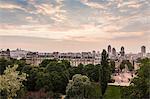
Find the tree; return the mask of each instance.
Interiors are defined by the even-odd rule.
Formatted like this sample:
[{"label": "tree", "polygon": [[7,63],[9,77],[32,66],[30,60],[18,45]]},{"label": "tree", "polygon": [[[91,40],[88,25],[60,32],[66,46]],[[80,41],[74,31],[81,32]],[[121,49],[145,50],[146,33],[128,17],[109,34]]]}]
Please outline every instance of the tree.
[{"label": "tree", "polygon": [[84,67],[84,66],[81,62],[76,69],[76,74],[83,74],[81,75],[85,74]]},{"label": "tree", "polygon": [[132,64],[129,60],[127,60],[127,64],[128,68],[129,71],[133,71],[134,70],[134,66]]},{"label": "tree", "polygon": [[88,76],[92,82],[93,81],[98,82],[99,80],[99,65],[87,64],[89,65],[85,65],[84,69],[86,76]]},{"label": "tree", "polygon": [[36,87],[37,73],[39,72],[38,68],[35,67],[35,68],[31,66],[24,66],[22,70],[22,72],[27,73],[28,74],[27,81],[23,82],[26,87],[28,91],[35,91],[36,90],[35,86]]},{"label": "tree", "polygon": [[130,61],[128,60],[123,60],[120,65],[121,72],[125,67],[125,64],[127,66],[129,71],[131,71],[135,68],[134,67]]},{"label": "tree", "polygon": [[110,63],[111,68],[111,72],[114,73],[115,71],[115,61],[111,60]]},{"label": "tree", "polygon": [[121,62],[120,67],[121,72],[125,67],[125,63]]},{"label": "tree", "polygon": [[100,74],[100,80],[101,90],[102,98],[106,90],[108,85],[106,84],[109,82],[111,75],[111,70],[110,66],[108,62],[108,55],[106,51],[107,50],[103,50],[101,57],[102,57],[101,60]]},{"label": "tree", "polygon": [[34,87],[39,91],[40,90],[44,90],[45,92],[50,91],[52,91],[53,87],[51,79],[51,75],[48,73],[40,72],[40,70],[37,74],[36,86]]},{"label": "tree", "polygon": [[65,69],[67,69],[71,67],[71,65],[69,61],[67,60],[61,60],[61,64],[65,66]]},{"label": "tree", "polygon": [[9,60],[7,60],[3,58],[1,58],[0,61],[0,75],[4,73],[4,71],[8,65],[10,65],[8,61]]},{"label": "tree", "polygon": [[28,65],[24,59],[20,59],[22,60],[15,60],[15,64],[19,65],[18,66],[17,71],[21,71],[23,68],[23,67]]},{"label": "tree", "polygon": [[137,75],[131,82],[129,87],[124,88],[122,92],[122,96],[123,98],[127,98],[128,95],[128,98],[133,99],[148,99],[150,98],[149,93],[150,95],[150,89],[149,91],[150,87],[150,75],[149,77],[150,73],[150,59],[145,59],[141,60],[141,65],[139,70],[137,70]]},{"label": "tree", "polygon": [[80,74],[77,74],[73,76],[72,79],[73,80],[70,80],[66,88],[66,98],[71,99],[69,98],[74,99],[81,99],[89,97],[88,96],[88,92],[90,88],[91,83],[88,77]]},{"label": "tree", "polygon": [[21,75],[19,71],[16,71],[16,70],[18,66],[16,65],[15,65],[12,67],[8,66],[4,72],[4,74],[2,75],[0,75],[0,93],[4,93],[3,94],[3,95],[1,94],[3,96],[4,94],[5,97],[5,94],[7,98],[12,98],[16,96],[18,95],[16,94],[18,90],[20,90],[23,85],[22,83],[25,79],[26,81],[26,75],[27,77],[26,73],[21,73]]},{"label": "tree", "polygon": [[65,93],[65,91],[68,81],[68,79],[63,76],[62,73],[62,72],[53,71],[50,73],[51,77],[52,78],[50,78],[52,82],[53,88],[53,92],[60,93]]},{"label": "tree", "polygon": [[46,59],[42,61],[39,65],[41,67],[45,67],[51,62],[56,62],[56,60],[54,59]]}]

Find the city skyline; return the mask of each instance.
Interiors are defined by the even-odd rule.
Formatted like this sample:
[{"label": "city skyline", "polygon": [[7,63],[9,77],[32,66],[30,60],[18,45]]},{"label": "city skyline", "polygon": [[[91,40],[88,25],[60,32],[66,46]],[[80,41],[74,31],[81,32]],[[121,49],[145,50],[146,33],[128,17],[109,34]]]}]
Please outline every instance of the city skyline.
[{"label": "city skyline", "polygon": [[20,48],[29,50],[34,51],[40,51],[53,52],[51,51],[69,52],[90,51],[95,50],[102,51],[102,49],[107,49],[107,45],[112,45],[112,48],[115,47],[116,51],[120,51],[120,47],[123,46],[125,47],[125,51],[129,53],[137,53],[141,51],[140,46],[146,46],[147,52],[150,52],[150,31],[149,27],[150,23],[150,2],[146,0],[134,0],[130,1],[130,0],[125,1],[121,0],[42,0],[44,1],[38,0],[0,0],[0,48],[4,48],[4,49],[8,48],[13,49]]},{"label": "city skyline", "polygon": [[[56,52],[60,52],[64,53],[62,52],[66,53],[71,52],[76,53],[80,52],[78,53],[83,52],[90,52],[94,51],[99,52],[101,53],[104,48],[108,53],[114,53],[114,51],[115,49],[115,52],[120,53],[123,46],[125,53],[126,54],[131,54],[131,53],[133,54],[144,53],[142,52],[146,53],[150,53],[149,47],[148,47],[144,45],[138,46],[137,50],[138,48],[138,51],[137,52],[133,51],[131,51],[129,47],[121,45],[117,46],[116,45],[112,45],[108,44],[110,45],[105,45],[105,47],[99,47],[99,48],[97,47],[96,49],[92,49],[90,46],[88,51],[86,48],[86,50],[82,49],[80,50],[76,50],[70,49],[72,50],[66,49],[65,51],[61,50],[56,50],[59,48],[57,47],[53,49],[49,49],[43,50],[43,49],[42,47],[38,47],[42,49],[41,50],[39,49],[34,48],[36,49],[34,49],[30,48],[32,49],[27,49],[25,45],[25,47],[14,47],[14,44],[13,47],[6,47],[0,48],[2,52],[2,50],[5,51],[6,49],[10,49],[11,51],[20,50],[28,51],[37,52],[45,53]],[[28,38],[29,40],[28,36],[26,39],[27,42],[28,41],[29,43],[31,39],[34,39],[32,38],[31,37],[29,41],[28,39],[27,41]],[[4,37],[3,35],[3,39],[7,39]],[[60,43],[60,41],[57,42]],[[29,44],[26,45],[29,46]],[[42,40],[37,40],[40,41]],[[10,38],[9,39],[10,41]],[[12,41],[13,43],[13,40]],[[146,48],[143,48],[144,47]]]}]

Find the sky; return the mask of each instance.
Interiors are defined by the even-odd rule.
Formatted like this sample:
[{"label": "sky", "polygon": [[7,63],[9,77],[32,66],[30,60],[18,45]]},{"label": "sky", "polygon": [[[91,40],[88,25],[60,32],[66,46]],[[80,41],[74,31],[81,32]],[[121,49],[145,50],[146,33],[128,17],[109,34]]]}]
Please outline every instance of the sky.
[{"label": "sky", "polygon": [[140,51],[140,47],[144,44],[147,48],[147,51],[150,52],[150,0],[0,0],[0,49],[4,49],[8,48],[13,49],[20,48],[33,51],[47,51],[45,52],[57,51],[66,52],[71,51],[75,52],[82,51],[90,51],[95,50],[100,51],[110,45],[116,48],[118,52],[121,46],[124,46],[126,51],[136,53]]}]

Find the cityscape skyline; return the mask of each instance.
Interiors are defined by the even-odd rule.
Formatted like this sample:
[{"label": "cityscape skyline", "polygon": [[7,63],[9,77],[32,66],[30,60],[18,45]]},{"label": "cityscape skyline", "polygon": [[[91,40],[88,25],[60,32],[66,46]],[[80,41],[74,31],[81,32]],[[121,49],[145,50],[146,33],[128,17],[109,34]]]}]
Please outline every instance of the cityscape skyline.
[{"label": "cityscape skyline", "polygon": [[[71,65],[73,66],[77,66],[81,63],[85,65],[86,64],[99,64],[101,60],[101,58],[102,52],[93,50],[94,51],[90,51],[86,52],[87,51],[79,52],[56,52],[58,51],[52,52],[42,52],[34,51],[36,52],[24,50],[16,48],[18,49],[14,50],[9,49],[5,50],[1,50],[0,53],[0,57],[3,58],[11,58],[20,60],[21,59],[25,59],[28,64],[37,65],[38,65],[45,59],[51,59],[66,60],[70,61]],[[139,58],[142,59],[148,57],[146,58],[150,58],[150,53],[146,53],[146,46],[141,46],[141,52],[137,53],[127,53],[124,46],[121,46],[120,51],[116,51],[116,48],[111,48],[111,45],[108,45],[107,50],[106,49],[102,51],[106,51],[108,53],[108,57],[109,59],[117,61],[117,60],[121,61],[124,60],[135,61],[139,59]]]},{"label": "cityscape skyline", "polygon": [[[14,47],[14,44],[13,47],[8,46],[10,47],[8,47],[4,46],[6,47],[1,47],[0,49],[3,50],[9,49],[12,50],[22,50],[36,52],[44,52],[42,53],[46,52],[44,53],[55,52],[63,52],[61,53],[65,52],[63,53],[72,52],[76,52],[74,53],[79,52],[87,52],[96,51],[101,53],[104,48],[108,53],[116,53],[114,52],[120,53],[120,51],[124,50],[125,54],[132,54],[130,53],[135,54],[144,52],[145,53],[150,53],[149,47],[148,47],[144,45],[138,46],[137,51],[133,51],[128,49],[128,46],[118,45],[119,46],[109,44],[107,45],[103,46],[105,47],[99,47],[98,49],[98,47],[94,49],[90,47],[87,51],[87,48],[86,50],[82,49],[75,50],[71,49],[59,50],[57,46],[56,50],[52,48],[53,49],[48,49],[44,50],[42,47],[42,49],[38,49],[34,48],[35,49],[30,49],[23,47]],[[58,42],[60,42],[59,40]]]}]

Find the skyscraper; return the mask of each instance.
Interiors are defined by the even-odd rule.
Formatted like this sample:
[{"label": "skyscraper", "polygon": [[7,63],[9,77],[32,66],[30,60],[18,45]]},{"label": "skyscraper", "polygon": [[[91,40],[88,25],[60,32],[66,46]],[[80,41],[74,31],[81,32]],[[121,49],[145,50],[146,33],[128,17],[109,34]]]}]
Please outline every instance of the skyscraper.
[{"label": "skyscraper", "polygon": [[125,56],[125,54],[124,47],[122,45],[121,50],[120,52],[121,56]]},{"label": "skyscraper", "polygon": [[144,54],[146,53],[146,47],[145,46],[141,46],[141,53]]},{"label": "skyscraper", "polygon": [[108,53],[111,53],[111,45],[108,45]]},{"label": "skyscraper", "polygon": [[114,48],[112,48],[112,55],[116,56],[116,49]]}]

